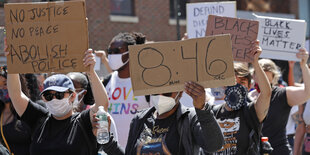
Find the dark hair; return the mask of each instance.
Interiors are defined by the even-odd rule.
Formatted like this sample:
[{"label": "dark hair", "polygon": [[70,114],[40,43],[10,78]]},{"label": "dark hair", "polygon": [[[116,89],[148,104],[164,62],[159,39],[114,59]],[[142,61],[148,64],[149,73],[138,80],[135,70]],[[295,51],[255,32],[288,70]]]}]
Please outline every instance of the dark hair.
[{"label": "dark hair", "polygon": [[136,41],[136,44],[145,44],[146,38],[146,36],[140,32],[134,32],[130,33],[132,34]]},{"label": "dark hair", "polygon": [[40,95],[39,97],[40,92],[38,82],[36,75],[32,74],[25,74],[24,76],[26,80],[27,84],[27,87],[29,91],[29,97],[32,101],[36,102],[36,101],[40,100]]},{"label": "dark hair", "polygon": [[115,41],[120,41],[124,43],[125,43],[125,44],[127,47],[128,50],[128,46],[131,45],[135,45],[136,43],[135,37],[130,33],[126,32],[122,32],[124,33],[120,33],[114,37],[113,36],[112,42]]}]

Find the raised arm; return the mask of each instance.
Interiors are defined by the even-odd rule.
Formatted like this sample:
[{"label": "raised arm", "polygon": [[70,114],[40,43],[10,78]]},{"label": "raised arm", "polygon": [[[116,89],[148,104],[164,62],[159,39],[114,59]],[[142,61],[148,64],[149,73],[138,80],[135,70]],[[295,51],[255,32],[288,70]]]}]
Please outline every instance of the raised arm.
[{"label": "raised arm", "polygon": [[295,61],[288,61],[289,66],[288,77],[288,86],[295,86],[294,71],[294,69]]},{"label": "raised arm", "polygon": [[261,91],[258,98],[257,99],[254,106],[256,111],[257,116],[260,122],[262,122],[265,118],[268,112],[272,90],[270,86],[270,84],[266,75],[261,66],[259,65],[258,60],[260,55],[262,51],[260,47],[259,48],[259,43],[257,40],[253,45],[251,52],[254,56],[254,59],[252,63],[255,73],[256,79],[255,79],[258,84]]},{"label": "raised arm", "polygon": [[[27,107],[29,102],[29,98],[22,92],[21,88],[21,84],[19,74],[8,74],[7,79],[7,86],[10,98],[16,111],[19,116],[22,116],[25,111]],[[5,55],[6,56],[10,55],[9,54],[7,46],[6,39],[4,39],[5,49],[4,47]]]},{"label": "raised arm", "polygon": [[300,49],[300,51],[301,52],[297,53],[297,56],[300,60],[301,58],[300,65],[302,72],[302,76],[304,84],[304,86],[302,87],[294,87],[294,86],[286,88],[286,92],[288,105],[292,106],[296,105],[300,105],[306,102],[310,97],[310,71],[308,65],[307,67],[307,62],[309,55],[309,53],[304,49]]},{"label": "raised arm", "polygon": [[93,94],[95,100],[95,104],[91,107],[90,114],[91,121],[93,122],[93,118],[92,115],[98,111],[98,107],[100,106],[104,106],[104,108],[107,112],[108,106],[108,98],[107,93],[98,76],[94,69],[95,62],[95,58],[92,50],[87,50],[85,53],[85,58],[83,59],[84,63],[85,66],[89,66],[90,68],[90,69],[87,74],[89,78]]},{"label": "raised arm", "polygon": [[98,55],[100,57],[102,62],[106,68],[109,73],[112,73],[113,71],[109,65],[109,62],[106,55],[105,51],[101,50],[97,50],[99,51],[94,51],[97,57]]}]

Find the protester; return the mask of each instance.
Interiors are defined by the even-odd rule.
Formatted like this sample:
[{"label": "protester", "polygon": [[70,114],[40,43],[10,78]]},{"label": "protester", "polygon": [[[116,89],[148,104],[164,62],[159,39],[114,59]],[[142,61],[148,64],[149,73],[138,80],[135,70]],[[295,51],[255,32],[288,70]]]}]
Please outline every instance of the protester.
[{"label": "protester", "polygon": [[183,92],[175,92],[156,95],[151,95],[150,101],[153,107],[144,110],[136,114],[131,123],[128,140],[125,152],[119,147],[117,142],[111,136],[108,144],[103,145],[104,151],[108,154],[114,155],[121,154],[135,154],[139,155],[146,154],[176,154],[195,155],[199,153],[199,147],[201,147],[208,152],[213,152],[221,148],[223,141],[223,136],[219,127],[215,120],[209,104],[205,104],[205,91],[202,86],[194,82],[187,82],[185,85],[185,92],[190,95],[193,99],[194,108],[186,108],[178,102]]},{"label": "protester", "polygon": [[141,35],[134,35],[130,33],[124,32],[126,33],[120,33],[113,38],[109,46],[108,51],[109,62],[110,66],[114,71],[113,73],[104,79],[103,84],[105,85],[109,98],[110,104],[108,110],[111,115],[115,121],[118,132],[119,142],[122,147],[125,148],[128,136],[129,126],[130,128],[130,122],[137,111],[150,107],[146,96],[134,96],[131,81],[129,67],[129,55],[128,46],[138,44],[144,44],[145,40],[145,36],[140,34]]},{"label": "protester", "polygon": [[[24,122],[20,120],[19,119],[10,99],[7,88],[7,73],[6,66],[2,67],[1,66],[0,75],[0,106],[1,120],[0,127],[3,132],[1,132],[1,143],[7,148],[9,152],[13,153],[16,155],[29,155],[30,153],[31,131],[29,126]],[[29,96],[29,92],[27,88],[27,84],[26,81],[23,76],[21,76],[22,80],[21,85],[23,92]]]},{"label": "protester", "polygon": [[251,155],[254,154],[259,154],[258,148],[260,139],[258,138],[260,132],[261,124],[266,117],[270,102],[271,92],[271,88],[267,77],[258,63],[258,60],[261,53],[261,48],[258,46],[259,42],[257,40],[252,46],[252,48],[248,55],[254,56],[254,60],[251,62],[255,71],[258,80],[257,81],[261,89],[261,93],[256,101],[250,102],[247,96],[247,92],[250,86],[250,73],[247,67],[242,67],[242,65],[235,65],[235,70],[237,85],[233,86],[228,86],[225,91],[225,103],[213,107],[212,109],[224,135],[224,144],[222,148],[214,154],[229,154],[231,155],[238,154],[242,155],[247,154]]},{"label": "protester", "polygon": [[[270,107],[268,112],[268,116],[264,122],[262,132],[264,136],[269,137],[269,141],[274,149],[272,153],[274,155],[286,155],[291,154],[291,150],[286,137],[286,126],[289,114],[292,106],[296,105],[300,105],[304,103],[309,99],[310,95],[310,72],[308,67],[306,63],[309,56],[308,52],[304,49],[300,49],[299,53],[295,54],[300,60],[300,66],[302,71],[302,75],[304,83],[304,86],[301,87],[291,86],[283,88],[275,86],[277,82],[279,77],[276,65],[272,61],[267,59],[263,59],[259,60],[259,64],[261,65],[265,72],[267,76],[269,81],[272,85],[272,89],[273,89],[270,103]],[[253,90],[254,94],[259,92],[257,90]],[[256,77],[255,81],[258,79]]]},{"label": "protester", "polygon": [[[66,75],[72,80],[72,81],[74,85],[75,91],[77,93],[77,97],[75,99],[73,103],[73,111],[76,112],[81,112],[87,108],[87,105],[89,105],[93,104],[93,102],[91,103],[88,102],[84,103],[84,97],[88,92],[88,87],[89,83],[87,78],[86,75],[83,74],[78,72],[71,72]],[[93,98],[92,100],[89,101],[93,101]]]},{"label": "protester", "polygon": [[[32,130],[32,140],[30,150],[30,154],[35,155],[49,154],[53,155],[58,154],[97,154],[97,150],[92,150],[96,144],[96,139],[92,132],[92,115],[98,110],[98,106],[104,106],[107,111],[108,99],[104,88],[94,69],[95,61],[94,55],[92,54],[92,50],[85,51],[84,66],[90,68],[88,75],[91,81],[92,88],[96,104],[91,109],[83,111],[79,114],[73,114],[72,104],[76,97],[77,97],[73,83],[66,75],[60,74],[56,74],[49,77],[44,81],[44,89],[41,93],[43,99],[46,103],[47,109],[37,105],[32,101],[21,91],[20,87],[19,74],[8,74],[8,88],[11,99],[16,111],[23,121],[24,121],[29,125]],[[10,53],[6,52],[6,56]]]}]

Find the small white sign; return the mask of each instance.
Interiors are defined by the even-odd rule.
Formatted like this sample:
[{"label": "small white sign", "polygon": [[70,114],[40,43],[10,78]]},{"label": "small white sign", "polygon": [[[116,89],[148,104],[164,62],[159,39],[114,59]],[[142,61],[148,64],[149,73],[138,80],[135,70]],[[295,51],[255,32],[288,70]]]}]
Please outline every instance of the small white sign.
[{"label": "small white sign", "polygon": [[256,16],[259,22],[259,26],[258,39],[260,41],[260,45],[263,51],[260,57],[265,58],[294,61],[301,61],[295,56],[299,51],[299,49],[305,47],[306,31],[307,23],[303,20],[296,20],[280,18],[269,17],[261,16]]},{"label": "small white sign", "polygon": [[94,67],[95,70],[98,71],[100,70],[101,62],[101,57],[95,56],[96,63]]},{"label": "small white sign", "polygon": [[194,3],[187,3],[186,7],[187,15],[187,33],[189,38],[198,38],[206,36],[206,30],[208,18],[209,15],[217,15],[229,17],[236,17],[236,2],[234,1],[229,1],[225,2],[214,2]]}]

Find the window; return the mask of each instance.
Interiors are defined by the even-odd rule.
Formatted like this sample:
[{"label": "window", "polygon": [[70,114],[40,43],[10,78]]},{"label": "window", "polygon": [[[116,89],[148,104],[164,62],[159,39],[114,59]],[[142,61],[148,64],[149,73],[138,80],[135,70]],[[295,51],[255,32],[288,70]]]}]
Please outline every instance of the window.
[{"label": "window", "polygon": [[0,0],[0,7],[3,7],[5,2],[6,4],[7,2],[7,0]]},{"label": "window", "polygon": [[[180,12],[179,17],[181,19],[186,19],[186,3],[189,3],[189,0],[178,0],[179,2],[180,9],[179,10],[179,14]],[[176,18],[175,13],[175,4],[177,0],[170,0],[170,18],[176,19],[174,18]]]},{"label": "window", "polygon": [[110,0],[111,4],[110,2],[111,14],[113,15],[117,15],[130,16],[134,16],[134,3],[133,1],[135,0]]}]

